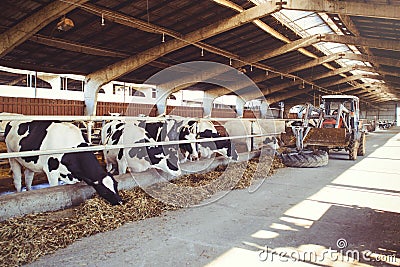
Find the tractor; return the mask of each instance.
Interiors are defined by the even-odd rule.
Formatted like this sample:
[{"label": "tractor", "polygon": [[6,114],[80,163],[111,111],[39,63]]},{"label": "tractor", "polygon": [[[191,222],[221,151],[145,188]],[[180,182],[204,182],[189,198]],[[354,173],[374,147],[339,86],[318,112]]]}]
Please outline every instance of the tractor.
[{"label": "tractor", "polygon": [[289,112],[289,118],[297,117],[297,120],[293,121],[282,136],[283,143],[289,147],[295,147],[295,151],[291,151],[282,154],[282,158],[285,164],[296,167],[319,167],[327,164],[328,153],[331,149],[348,151],[350,160],[356,160],[358,156],[363,156],[365,153],[365,133],[362,129],[362,124],[359,118],[359,97],[348,95],[327,95],[322,97],[322,102],[321,106],[317,108],[309,104],[299,106],[291,112]]}]

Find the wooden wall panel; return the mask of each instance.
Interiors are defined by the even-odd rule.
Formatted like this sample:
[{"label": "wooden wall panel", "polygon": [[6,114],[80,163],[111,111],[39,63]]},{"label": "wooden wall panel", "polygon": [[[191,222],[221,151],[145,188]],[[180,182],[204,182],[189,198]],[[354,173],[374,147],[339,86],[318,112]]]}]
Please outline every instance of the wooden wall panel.
[{"label": "wooden wall panel", "polygon": [[167,114],[178,116],[192,117],[197,118],[201,118],[203,115],[203,111],[202,107],[198,107],[178,106],[168,106],[167,109]]},{"label": "wooden wall panel", "polygon": [[[33,98],[24,98],[2,97],[0,95],[0,112],[17,113],[27,115],[66,115],[77,116],[84,115],[84,102],[75,100],[60,100]],[[143,114],[147,116],[157,116],[157,107],[151,104],[126,103],[100,102],[97,105],[97,115],[108,115],[111,113],[119,113],[128,116],[138,116],[139,114]],[[202,117],[203,111],[202,107],[172,106],[167,106],[167,114],[190,117]],[[236,114],[234,110],[230,109],[218,109],[214,108],[212,112],[212,117],[225,118],[235,118]],[[259,118],[261,112],[255,111],[245,110],[244,115],[245,118]]]}]

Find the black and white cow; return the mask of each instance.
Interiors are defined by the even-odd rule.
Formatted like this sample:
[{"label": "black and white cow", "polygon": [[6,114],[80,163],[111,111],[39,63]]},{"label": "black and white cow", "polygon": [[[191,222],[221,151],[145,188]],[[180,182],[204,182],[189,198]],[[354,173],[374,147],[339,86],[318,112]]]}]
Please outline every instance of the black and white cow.
[{"label": "black and white cow", "polygon": [[[93,152],[75,152],[73,153],[63,153],[48,155],[41,155],[11,158],[9,159],[11,168],[13,172],[14,184],[19,193],[21,189],[22,166],[24,169],[25,181],[27,190],[31,190],[32,181],[35,172],[44,172],[47,176],[50,186],[58,185],[58,180],[60,179],[67,183],[74,183],[82,180],[94,187],[98,194],[114,205],[118,204],[122,204],[122,200],[118,193],[118,184],[112,175],[103,170]],[[80,129],[71,123],[50,121],[11,121],[6,125],[5,134],[5,140],[8,152],[15,152],[83,147],[88,145],[87,141]]]},{"label": "black and white cow", "polygon": [[[223,125],[230,136],[241,136],[263,134],[271,134],[277,132],[277,127],[273,121],[269,121],[257,120],[252,122],[248,120],[230,120]],[[279,148],[278,142],[275,136],[271,135],[272,136],[253,137],[253,150],[261,149],[262,145],[267,145],[271,148],[275,150]],[[234,144],[239,145],[245,144],[247,148],[247,151],[252,151],[252,146],[251,148],[252,143],[251,138],[237,138],[232,141]]]},{"label": "black and white cow", "polygon": [[[139,172],[144,171],[150,168],[159,169],[174,176],[181,175],[181,170],[179,164],[178,148],[186,152],[184,157],[190,157],[197,158],[197,151],[194,143],[185,145],[165,145],[136,147],[105,150],[103,151],[108,171],[113,170],[113,164],[118,166],[118,170],[119,174],[124,174],[129,166],[130,171]],[[186,128],[183,120],[168,119],[161,121],[147,121],[145,119],[125,122],[119,121],[113,121],[104,125],[102,129],[102,144],[109,144],[113,145],[120,144],[128,145],[138,143],[147,143],[154,142],[171,141],[190,138],[194,140],[195,136]]]},{"label": "black and white cow", "polygon": [[[192,120],[185,120],[185,121],[182,125],[179,130],[179,140],[192,140],[190,141],[196,140],[197,136],[196,131],[197,124],[196,121]],[[178,145],[183,156],[183,160],[182,158],[181,163],[183,163],[189,160],[189,161],[193,161],[198,159],[199,158],[198,147],[196,143],[192,142],[193,143],[186,143]]]},{"label": "black and white cow", "polygon": [[[220,154],[225,157],[235,160],[238,160],[238,154],[235,147],[234,143],[227,139],[228,140],[221,140],[205,142],[200,142],[198,145],[198,149],[200,157],[210,158],[214,153]],[[219,123],[211,120],[202,119],[198,122],[197,129],[198,127],[197,137],[198,139],[211,138],[227,137],[229,136],[225,128]]]}]

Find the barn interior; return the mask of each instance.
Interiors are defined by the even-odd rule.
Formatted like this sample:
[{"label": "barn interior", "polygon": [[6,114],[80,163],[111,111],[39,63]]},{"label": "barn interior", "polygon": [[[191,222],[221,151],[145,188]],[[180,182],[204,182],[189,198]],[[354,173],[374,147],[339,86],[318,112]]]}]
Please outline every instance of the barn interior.
[{"label": "barn interior", "polygon": [[[34,190],[16,192],[5,143],[0,141],[0,266],[20,265],[47,266],[260,266],[389,266],[400,266],[400,201],[399,132],[400,106],[400,0],[32,0],[2,0],[0,4],[0,89],[32,89],[29,96],[15,93],[16,97],[0,95],[0,112],[19,113],[17,121],[27,118],[52,119],[83,122],[80,129],[98,139],[87,147],[67,148],[69,152],[94,150],[101,167],[105,169],[104,148],[98,142],[101,128],[90,128],[110,120],[127,119],[108,116],[134,108],[133,116],[149,115],[148,121],[159,120],[173,109],[166,103],[180,93],[205,92],[200,106],[173,107],[177,115],[206,120],[210,117],[221,121],[250,122],[253,135],[253,123],[263,121],[272,126],[267,136],[277,144],[289,122],[287,114],[291,107],[308,103],[318,108],[324,95],[356,95],[360,101],[360,119],[365,122],[361,135],[364,139],[362,156],[352,147],[358,158],[352,158],[349,146],[323,151],[325,162],[310,169],[286,166],[282,159],[283,153],[299,155],[304,151],[286,150],[283,146],[273,149],[266,163],[260,156],[271,143],[264,142],[261,150],[254,149],[254,137],[250,149],[241,151],[238,163],[223,156],[181,164],[184,175],[166,179],[175,187],[156,196],[143,189],[158,188],[161,171],[155,169],[115,176],[119,183],[118,189],[124,201],[123,205],[111,206],[96,194],[92,185],[82,183],[50,187],[45,173],[35,174]],[[98,101],[107,84],[116,80],[125,95],[125,83],[135,84],[134,95],[155,93],[156,102],[146,103],[116,103]],[[59,91],[83,92],[83,98],[78,100],[52,99],[52,90],[42,100],[35,89],[53,89],[52,76],[59,78]],[[236,105],[227,107],[215,100],[222,96],[237,96]],[[20,155],[33,155],[35,151],[19,151]],[[256,109],[248,105],[252,100],[260,104]],[[139,181],[149,182],[149,187],[141,187]],[[354,121],[354,113],[349,112],[348,119]],[[180,205],[170,204],[169,199],[178,201]],[[225,180],[236,180],[234,187]],[[276,132],[278,122],[283,128]],[[44,155],[49,151],[38,151]]]},{"label": "barn interior", "polygon": [[[139,83],[144,83],[155,74],[172,66],[192,61],[220,63],[229,66],[246,75],[257,88],[247,88],[246,84],[236,83],[233,87],[230,79],[218,74],[205,77],[202,82],[175,81],[173,88],[162,88],[165,84],[158,85],[161,91],[167,94],[183,89],[205,91],[212,99],[225,94],[239,95],[243,100],[262,99],[272,106],[282,101],[289,107],[307,102],[318,104],[320,94],[349,94],[358,96],[365,107],[378,109],[386,103],[397,103],[399,96],[400,55],[399,50],[399,1],[394,0],[344,1],[277,1],[249,0],[177,1],[77,1],[67,0],[59,1],[32,0],[5,2],[1,4],[0,26],[1,36],[0,66],[52,73],[80,74],[85,76],[85,99],[89,114],[95,112],[92,106],[98,92],[103,84],[112,80]],[[14,85],[26,83],[26,76],[2,71],[0,77],[1,84]],[[197,76],[199,69],[180,69],[185,78]],[[221,88],[220,83],[230,84],[231,89]]]}]

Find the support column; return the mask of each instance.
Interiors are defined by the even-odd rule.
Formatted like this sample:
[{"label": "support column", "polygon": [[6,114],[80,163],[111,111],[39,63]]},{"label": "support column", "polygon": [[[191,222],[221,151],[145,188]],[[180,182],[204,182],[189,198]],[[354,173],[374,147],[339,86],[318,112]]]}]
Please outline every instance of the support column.
[{"label": "support column", "polygon": [[166,115],[167,111],[167,99],[172,91],[161,88],[157,87],[157,99],[156,103],[157,109],[157,115],[160,116]]},{"label": "support column", "polygon": [[84,97],[85,109],[84,114],[90,116],[95,116],[96,114],[97,100],[98,92],[102,84],[94,79],[92,78],[93,79],[88,78],[90,79],[85,79],[84,88]]},{"label": "support column", "polygon": [[244,106],[246,102],[245,100],[239,97],[237,97],[236,102],[236,108],[237,118],[243,118],[244,112]]},{"label": "support column", "polygon": [[213,94],[211,94],[206,91],[204,94],[203,103],[203,117],[206,118],[211,117],[213,105],[214,100],[218,97],[217,95]]},{"label": "support column", "polygon": [[269,105],[266,101],[262,101],[260,108],[260,114],[262,119],[263,119],[267,118],[268,110],[269,109]]}]

